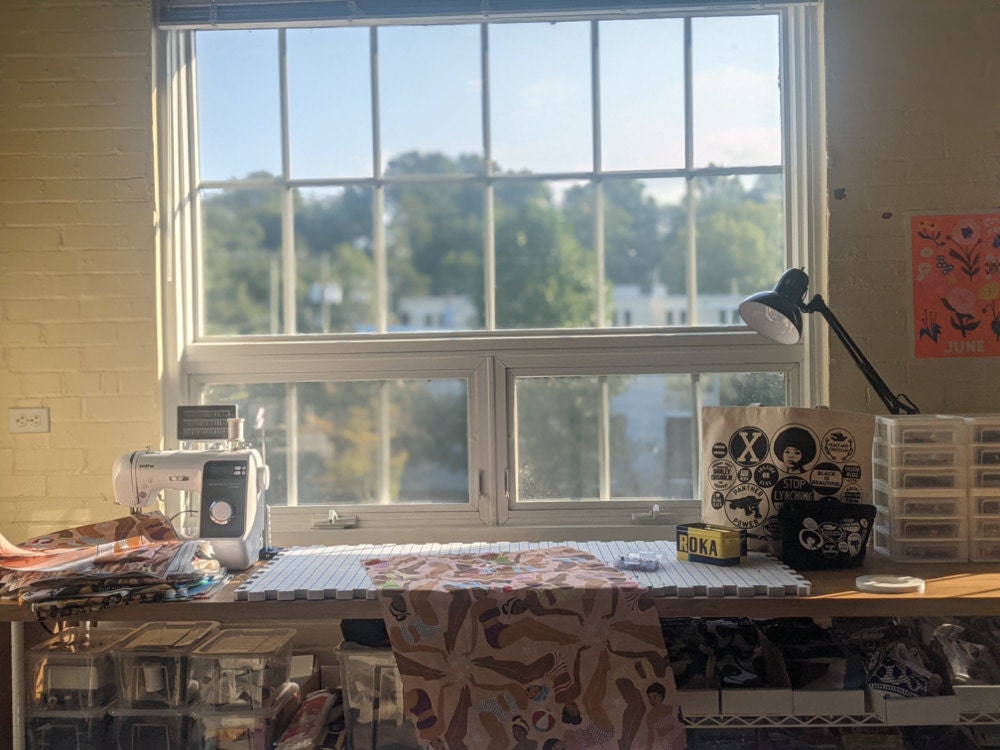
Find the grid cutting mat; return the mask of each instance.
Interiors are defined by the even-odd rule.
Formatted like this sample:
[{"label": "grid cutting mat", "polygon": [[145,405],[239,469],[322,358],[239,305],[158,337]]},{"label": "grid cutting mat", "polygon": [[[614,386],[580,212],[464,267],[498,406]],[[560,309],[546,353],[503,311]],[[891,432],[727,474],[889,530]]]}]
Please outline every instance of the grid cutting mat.
[{"label": "grid cutting mat", "polygon": [[237,601],[353,599],[376,599],[376,590],[362,564],[364,560],[399,555],[417,555],[505,553],[557,546],[569,546],[591,554],[611,567],[623,555],[632,552],[655,552],[661,555],[659,569],[653,572],[629,571],[639,583],[649,588],[653,595],[664,597],[722,596],[755,597],[806,596],[812,591],[810,582],[772,556],[752,551],[741,565],[726,567],[678,561],[674,542],[575,542],[499,542],[427,544],[382,544],[290,547],[284,550],[234,591]]}]

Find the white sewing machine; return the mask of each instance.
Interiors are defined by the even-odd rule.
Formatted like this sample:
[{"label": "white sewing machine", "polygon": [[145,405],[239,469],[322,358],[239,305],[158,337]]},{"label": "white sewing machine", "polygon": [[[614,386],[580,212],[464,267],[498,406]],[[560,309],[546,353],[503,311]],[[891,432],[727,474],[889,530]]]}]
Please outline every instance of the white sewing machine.
[{"label": "white sewing machine", "polygon": [[247,446],[221,450],[138,450],[125,454],[116,460],[113,470],[113,484],[116,501],[137,511],[155,502],[162,490],[187,491],[196,495],[193,511],[198,515],[198,538],[210,541],[220,564],[229,569],[241,570],[247,568],[257,560],[264,543],[265,518],[264,493],[269,484],[269,470],[256,450]]}]

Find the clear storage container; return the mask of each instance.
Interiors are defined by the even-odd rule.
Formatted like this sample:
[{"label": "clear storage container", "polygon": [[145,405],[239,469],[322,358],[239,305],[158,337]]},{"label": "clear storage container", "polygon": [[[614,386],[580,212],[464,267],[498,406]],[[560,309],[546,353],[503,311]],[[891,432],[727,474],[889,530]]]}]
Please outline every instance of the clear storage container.
[{"label": "clear storage container", "polygon": [[970,541],[970,560],[977,562],[989,562],[1000,561],[1000,538],[977,538],[973,537]]},{"label": "clear storage container", "polygon": [[241,710],[267,708],[276,698],[280,690],[290,680],[293,640],[296,634],[295,629],[263,628],[221,629],[192,652],[192,675],[198,684],[201,704],[215,709]]},{"label": "clear storage container", "polygon": [[1000,516],[1000,493],[993,492],[985,493],[979,493],[974,490],[970,491],[970,506],[972,515],[981,516]]},{"label": "clear storage container", "polygon": [[894,539],[944,540],[963,539],[968,536],[968,519],[964,517],[960,518],[914,518],[899,516],[892,516],[880,508],[876,522],[877,526],[886,531]]},{"label": "clear storage container", "polygon": [[112,737],[110,729],[111,719],[105,707],[80,710],[66,709],[58,710],[44,709],[28,711],[26,724],[28,749],[33,750],[105,750]]},{"label": "clear storage container", "polygon": [[298,686],[293,683],[287,683],[275,692],[274,700],[266,707],[235,712],[231,710],[215,711],[206,706],[199,706],[194,711],[193,740],[190,745],[192,750],[271,750],[275,740],[291,719],[298,705]]},{"label": "clear storage container", "polygon": [[918,415],[876,415],[875,438],[894,444],[964,445],[967,427],[961,418],[950,416]]},{"label": "clear storage container", "polygon": [[345,709],[346,731],[352,742],[353,750],[375,750],[386,747],[409,747],[419,745],[415,727],[404,709],[402,686],[392,649],[369,648],[345,642],[338,651],[338,656]]},{"label": "clear storage container", "polygon": [[941,468],[960,467],[966,465],[966,452],[961,446],[953,445],[894,444],[883,440],[876,439],[873,443],[873,458],[889,465],[900,467],[933,468]]},{"label": "clear storage container", "polygon": [[968,415],[963,418],[968,426],[969,432],[969,438],[972,443],[987,443],[1000,444],[1000,415],[996,414],[989,415]]},{"label": "clear storage container", "polygon": [[107,706],[114,698],[116,693],[115,668],[110,648],[134,631],[129,628],[113,628],[73,627],[31,648],[27,653],[28,707],[33,710],[41,709],[86,710]]},{"label": "clear storage container", "polygon": [[1000,466],[1000,444],[973,444],[969,446],[969,463],[972,465],[987,466]]},{"label": "clear storage container", "polygon": [[187,705],[198,696],[190,678],[190,656],[196,647],[220,628],[217,622],[165,622],[145,624],[115,647],[115,660],[120,704],[126,708],[168,709]]},{"label": "clear storage container", "polygon": [[967,538],[946,540],[919,540],[894,538],[886,528],[876,527],[873,534],[873,546],[877,552],[899,562],[961,562],[969,560],[969,542]]},{"label": "clear storage container", "polygon": [[[893,489],[883,482],[874,482],[873,487],[873,498],[874,504],[886,510],[891,517],[960,517],[968,514],[968,500],[964,492],[943,493],[936,491],[928,492]],[[997,499],[998,506],[997,513],[1000,514],[1000,498]]]},{"label": "clear storage container", "polygon": [[113,719],[113,737],[115,750],[191,750],[193,742],[197,740],[194,720],[189,710],[163,710],[159,711],[132,708],[112,707],[110,713]]},{"label": "clear storage container", "polygon": [[873,476],[874,480],[885,483],[895,489],[928,490],[945,490],[964,489],[967,485],[967,471],[964,467],[940,468],[918,468],[894,466],[878,460],[873,460]]}]

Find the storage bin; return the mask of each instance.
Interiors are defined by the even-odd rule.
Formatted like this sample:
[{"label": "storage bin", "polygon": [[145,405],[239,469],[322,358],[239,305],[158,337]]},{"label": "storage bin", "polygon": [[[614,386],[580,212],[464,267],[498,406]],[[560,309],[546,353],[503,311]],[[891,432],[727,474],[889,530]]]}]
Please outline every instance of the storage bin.
[{"label": "storage bin", "polygon": [[873,443],[873,459],[878,460],[890,465],[900,467],[935,468],[963,467],[966,463],[966,451],[960,446],[908,444],[896,444],[876,439]]},{"label": "storage bin", "polygon": [[918,540],[893,538],[885,527],[876,527],[874,531],[874,547],[876,551],[895,561],[904,562],[960,562],[969,560],[969,543],[968,538],[945,540]]},{"label": "storage bin", "polygon": [[110,727],[111,719],[105,707],[80,710],[66,709],[55,710],[47,709],[34,710],[29,712],[26,719],[27,745],[30,750],[105,750],[111,737]]},{"label": "storage bin", "polygon": [[972,489],[987,489],[1000,488],[1000,466],[974,466],[970,468],[970,484]]},{"label": "storage bin", "polygon": [[87,710],[106,706],[114,699],[116,692],[115,668],[110,648],[134,631],[129,628],[104,628],[72,627],[30,649],[27,654],[28,707],[32,710],[42,709]]},{"label": "storage bin", "polygon": [[115,750],[191,750],[192,742],[196,742],[194,720],[189,710],[156,710],[115,707],[109,709],[113,720],[113,737]]},{"label": "storage bin", "polygon": [[201,704],[216,710],[256,710],[270,706],[282,688],[290,679],[293,640],[297,631],[289,628],[242,628],[238,629],[222,629],[195,648],[191,656],[192,675],[198,686]]},{"label": "storage bin", "polygon": [[[874,482],[873,487],[873,503],[882,508],[892,517],[900,516],[933,518],[940,517],[960,517],[968,514],[968,501],[965,492],[942,493],[938,491],[898,490],[891,488],[884,482]],[[1000,497],[997,497],[997,513],[1000,514]]]},{"label": "storage bin", "polygon": [[415,747],[419,745],[416,729],[404,710],[402,686],[392,650],[370,648],[346,642],[338,650],[338,656],[345,709],[346,731],[352,742],[353,750],[374,750],[394,746]]},{"label": "storage bin", "polygon": [[987,443],[1000,444],[1000,415],[994,414],[990,415],[968,415],[963,418],[968,427],[969,433],[969,440],[973,443]]},{"label": "storage bin", "polygon": [[989,466],[1000,466],[1000,444],[972,444],[969,448],[969,463],[972,465]]},{"label": "storage bin", "polygon": [[916,468],[891,465],[881,461],[873,460],[873,477],[875,481],[884,482],[895,489],[928,490],[946,490],[963,489],[968,486],[967,471],[965,467],[939,468]]},{"label": "storage bin", "polygon": [[117,644],[114,652],[120,704],[125,708],[167,709],[186,706],[198,696],[196,690],[191,690],[190,669],[190,658],[193,651],[201,642],[218,630],[219,624],[215,622],[165,622],[146,624],[137,629],[133,634]]},{"label": "storage bin", "polygon": [[972,538],[970,541],[970,560],[977,562],[989,562],[1000,561],[1000,538]]},{"label": "storage bin", "polygon": [[970,504],[971,514],[977,516],[1000,516],[1000,493],[988,492],[983,493],[972,490],[970,493]]},{"label": "storage bin", "polygon": [[[958,445],[966,443],[965,436],[968,428],[961,418],[952,416],[918,415],[876,415],[875,438],[894,444]],[[989,442],[977,440],[976,442]]]},{"label": "storage bin", "polygon": [[293,683],[287,683],[276,690],[273,699],[267,707],[254,709],[214,711],[206,706],[197,706],[193,712],[192,738],[189,744],[191,750],[271,750],[274,742],[291,719],[298,705],[298,686]]},{"label": "storage bin", "polygon": [[918,518],[902,516],[892,516],[883,508],[879,508],[876,520],[877,525],[895,539],[945,540],[962,539],[968,537],[969,525],[968,518]]}]

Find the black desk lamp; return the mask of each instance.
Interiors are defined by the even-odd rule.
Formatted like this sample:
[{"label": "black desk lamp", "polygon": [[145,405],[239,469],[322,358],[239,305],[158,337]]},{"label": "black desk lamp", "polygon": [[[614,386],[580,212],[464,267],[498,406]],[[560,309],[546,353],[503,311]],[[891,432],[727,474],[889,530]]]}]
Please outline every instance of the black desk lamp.
[{"label": "black desk lamp", "polygon": [[745,299],[739,306],[739,312],[744,321],[757,332],[778,343],[793,344],[800,340],[802,329],[802,313],[819,312],[843,344],[872,387],[892,414],[919,414],[917,406],[904,394],[895,395],[878,374],[873,366],[854,342],[818,293],[807,304],[803,302],[808,286],[808,276],[803,270],[792,268],[784,273],[772,291],[757,293]]}]

